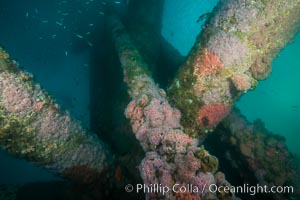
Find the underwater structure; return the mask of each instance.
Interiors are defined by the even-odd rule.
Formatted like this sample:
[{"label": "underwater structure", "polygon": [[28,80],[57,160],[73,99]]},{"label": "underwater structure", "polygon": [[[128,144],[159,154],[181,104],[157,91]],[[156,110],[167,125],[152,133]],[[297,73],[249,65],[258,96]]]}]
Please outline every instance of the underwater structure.
[{"label": "underwater structure", "polygon": [[242,94],[256,87],[257,81],[267,78],[271,70],[271,62],[277,55],[282,48],[292,39],[299,27],[298,16],[299,11],[298,2],[264,1],[220,1],[207,21],[203,28],[202,33],[198,36],[197,41],[190,52],[178,76],[174,81],[170,88],[170,92],[171,99],[176,107],[182,110],[183,116],[182,122],[186,129],[188,134],[200,137],[215,127],[229,112],[233,104],[238,98]]},{"label": "underwater structure", "polygon": [[68,112],[61,111],[59,107],[47,93],[41,89],[40,85],[36,84],[32,79],[32,75],[19,69],[15,62],[9,60],[9,55],[2,49],[0,49],[0,58],[1,76],[0,80],[1,96],[1,144],[3,148],[21,158],[27,159],[35,163],[40,164],[53,171],[63,174],[67,177],[72,177],[81,181],[91,181],[99,178],[99,175],[109,166],[108,153],[107,148],[98,138],[95,134],[89,133],[81,127],[80,123],[73,120]]},{"label": "underwater structure", "polygon": [[[202,146],[203,141],[213,139],[223,144],[226,151],[225,156],[235,172],[247,182],[265,184],[269,186],[292,184],[295,188],[295,195],[299,189],[299,170],[296,159],[288,151],[283,138],[268,132],[261,123],[250,124],[236,111],[232,111],[233,106],[238,97],[247,91],[256,87],[258,81],[268,77],[271,63],[278,53],[297,33],[300,23],[300,0],[278,1],[221,0],[208,17],[201,33],[185,61],[179,56],[172,59],[178,59],[182,64],[177,75],[166,90],[159,87],[152,77],[154,63],[148,64],[140,51],[139,44],[130,33],[123,24],[119,16],[112,14],[106,18],[122,69],[130,99],[124,114],[130,122],[134,134],[145,154],[138,167],[143,183],[148,186],[156,184],[171,187],[175,184],[179,187],[193,184],[202,191],[169,192],[165,194],[161,192],[151,192],[144,194],[146,199],[176,199],[180,200],[221,199],[240,199],[234,193],[223,190],[213,193],[205,185],[214,185],[221,187],[231,186],[219,168],[219,159]],[[9,59],[8,53],[1,49],[0,58],[0,145],[14,155],[43,166],[63,176],[84,184],[97,185],[101,183],[109,185],[114,184],[124,186],[126,182],[120,183],[120,170],[115,164],[109,145],[100,140],[98,136],[83,129],[79,122],[71,118],[69,114],[61,109],[55,102],[32,78],[30,74],[18,68],[17,64]],[[261,198],[288,199],[289,194],[262,194]],[[158,67],[154,73],[159,74]],[[116,180],[112,180],[114,175]]]}]

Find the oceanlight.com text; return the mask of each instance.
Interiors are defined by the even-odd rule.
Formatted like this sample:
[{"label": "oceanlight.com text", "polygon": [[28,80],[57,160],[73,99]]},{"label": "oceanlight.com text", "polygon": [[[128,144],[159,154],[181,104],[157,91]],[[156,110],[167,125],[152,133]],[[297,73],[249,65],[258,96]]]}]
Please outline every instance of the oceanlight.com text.
[{"label": "oceanlight.com text", "polygon": [[266,194],[277,194],[275,193],[281,194],[285,193],[286,194],[293,194],[294,190],[293,186],[276,186],[258,185],[260,184],[254,185],[244,184],[240,186],[219,186],[215,184],[211,184],[207,185],[205,184],[201,187],[191,184],[184,185],[178,184],[174,184],[173,186],[169,186],[160,184],[148,184],[150,185],[143,184],[139,184],[135,185],[127,184],[125,187],[126,192],[147,193],[155,193],[165,195],[170,192],[179,193],[197,193],[199,194],[208,192],[215,193],[220,193],[222,192],[236,194],[248,194],[253,196],[260,193],[261,194],[265,193]]}]

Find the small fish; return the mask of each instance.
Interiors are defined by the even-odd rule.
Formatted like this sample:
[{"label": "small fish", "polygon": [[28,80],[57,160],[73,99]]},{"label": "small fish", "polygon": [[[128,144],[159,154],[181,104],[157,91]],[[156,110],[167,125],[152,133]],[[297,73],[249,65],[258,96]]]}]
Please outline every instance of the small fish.
[{"label": "small fish", "polygon": [[26,17],[27,19],[29,17],[29,13],[27,11],[25,15]]},{"label": "small fish", "polygon": [[89,66],[88,64],[84,64],[83,66],[83,70],[88,70]]},{"label": "small fish", "polygon": [[35,13],[38,14],[38,10],[36,9],[35,8]]},{"label": "small fish", "polygon": [[101,1],[102,5],[106,5],[106,2],[102,2]]},{"label": "small fish", "polygon": [[40,40],[44,39],[42,38],[44,37],[39,37]]},{"label": "small fish", "polygon": [[87,70],[88,70],[89,65],[87,64],[83,64],[82,67],[82,69],[86,71]]},{"label": "small fish", "polygon": [[87,42],[88,45],[92,47],[94,45],[90,42]]},{"label": "small fish", "polygon": [[291,110],[297,112],[298,110],[298,106],[297,105],[293,105],[292,107],[291,105]]},{"label": "small fish", "polygon": [[86,35],[90,35],[90,32],[86,32]]},{"label": "small fish", "polygon": [[69,15],[69,13],[63,13],[60,15],[65,16]]},{"label": "small fish", "polygon": [[53,34],[53,35],[51,36],[54,40],[56,36],[56,34]]},{"label": "small fish", "polygon": [[78,86],[80,82],[78,78],[76,77],[73,78],[73,79],[76,86]]},{"label": "small fish", "polygon": [[63,24],[59,22],[56,22],[57,25],[62,26]]},{"label": "small fish", "polygon": [[208,13],[205,13],[199,16],[198,21],[197,19],[197,23],[199,23],[207,19],[211,14],[211,12],[206,12]]},{"label": "small fish", "polygon": [[98,12],[98,14],[103,15],[104,15],[104,12]]},{"label": "small fish", "polygon": [[90,25],[89,23],[89,26],[93,26],[95,25],[91,23]]},{"label": "small fish", "polygon": [[83,39],[83,36],[78,34],[76,34],[76,38],[77,37],[81,39]]},{"label": "small fish", "polygon": [[42,23],[48,23],[48,21],[47,20],[43,20]]},{"label": "small fish", "polygon": [[120,4],[122,2],[118,1],[113,2],[116,4]]},{"label": "small fish", "polygon": [[65,51],[65,56],[68,56],[68,51]]}]

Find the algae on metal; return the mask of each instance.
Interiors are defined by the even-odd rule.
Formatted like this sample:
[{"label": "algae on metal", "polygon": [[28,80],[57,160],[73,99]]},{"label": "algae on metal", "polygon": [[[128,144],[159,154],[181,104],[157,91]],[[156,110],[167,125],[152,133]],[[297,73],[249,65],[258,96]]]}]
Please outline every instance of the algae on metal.
[{"label": "algae on metal", "polygon": [[[36,164],[41,165],[61,175],[64,175],[64,171],[76,166],[82,165],[86,166],[87,170],[93,170],[101,174],[103,170],[107,170],[108,166],[113,166],[113,159],[109,159],[110,153],[107,146],[93,134],[84,129],[79,122],[71,118],[68,112],[61,110],[59,106],[51,96],[37,84],[33,81],[33,76],[19,68],[15,61],[9,61],[9,56],[4,50],[0,48],[0,84],[4,86],[0,91],[0,146],[12,154],[20,158],[23,158]],[[28,102],[20,106],[17,104],[23,102],[22,95],[27,98]],[[15,92],[22,97],[14,97]]]},{"label": "algae on metal", "polygon": [[[264,0],[254,1],[239,1],[228,0],[219,2],[203,26],[203,30],[199,35],[185,62],[179,71],[177,76],[169,88],[168,95],[171,103],[182,112],[182,123],[187,133],[193,137],[204,138],[211,130],[204,127],[200,124],[196,123],[199,111],[205,104],[201,96],[203,92],[197,90],[197,79],[201,80],[203,83],[207,84],[204,92],[215,88],[214,83],[223,82],[233,86],[229,87],[231,96],[222,99],[222,102],[232,104],[246,91],[238,91],[232,84],[231,76],[235,74],[244,74],[249,78],[250,89],[254,89],[257,85],[259,80],[267,78],[271,71],[271,62],[285,45],[290,42],[299,29],[300,21],[300,0],[293,0],[288,2],[274,0],[268,1]],[[247,42],[247,55],[238,65],[233,63],[225,66],[215,75],[207,77],[199,77],[194,74],[194,68],[193,64],[203,53],[203,48],[208,48],[215,49],[213,53],[223,56],[218,52],[218,48],[222,48],[222,42],[226,45],[226,41],[220,41],[218,46],[211,47],[210,38],[220,33],[228,34],[237,38],[242,43]],[[241,17],[242,14],[237,12],[242,8],[249,13]],[[256,15],[254,18],[251,13]],[[245,30],[239,28],[242,26]],[[220,57],[221,61],[224,58]]]}]

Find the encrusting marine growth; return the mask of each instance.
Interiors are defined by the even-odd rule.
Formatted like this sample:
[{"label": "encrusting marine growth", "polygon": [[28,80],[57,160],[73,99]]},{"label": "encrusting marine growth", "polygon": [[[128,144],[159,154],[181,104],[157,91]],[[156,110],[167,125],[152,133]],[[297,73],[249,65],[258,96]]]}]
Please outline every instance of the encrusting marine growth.
[{"label": "encrusting marine growth", "polygon": [[[221,172],[216,173],[218,166],[218,159],[210,154],[203,147],[197,147],[199,141],[184,133],[183,128],[180,124],[180,112],[176,109],[171,107],[167,100],[165,91],[159,88],[150,77],[147,67],[139,53],[131,41],[122,24],[116,16],[111,16],[109,20],[111,25],[114,42],[119,55],[120,60],[124,70],[124,79],[129,88],[129,93],[132,99],[128,105],[125,114],[130,121],[136,137],[140,142],[146,154],[139,167],[142,179],[146,185],[160,184],[171,188],[175,183],[179,186],[186,186],[192,184],[197,188],[204,188],[206,184],[229,185],[224,176]],[[171,199],[205,199],[218,198],[216,194],[211,193],[207,190],[201,190],[182,193],[170,192],[166,194],[158,193],[146,193],[147,199],[154,199],[158,198]],[[230,193],[223,193],[221,199],[235,199],[234,195]]]},{"label": "encrusting marine growth", "polygon": [[203,27],[203,31],[198,37],[179,73],[177,77],[169,88],[168,95],[171,103],[181,111],[182,117],[181,122],[184,127],[186,133],[194,137],[201,138],[205,138],[206,134],[214,129],[218,124],[229,112],[232,106],[242,93],[244,93],[251,89],[255,88],[259,80],[267,78],[271,70],[270,66],[272,61],[283,47],[293,38],[299,27],[300,23],[300,0],[283,1],[273,0],[268,1],[264,0],[258,0],[254,1],[246,0],[225,0],[219,2]]},{"label": "encrusting marine growth", "polygon": [[78,122],[71,118],[69,113],[61,110],[51,97],[37,84],[33,80],[32,75],[20,69],[17,65],[15,61],[9,61],[9,55],[0,47],[0,144],[4,149],[17,156],[31,161],[37,164],[42,165],[58,174],[75,179],[78,181],[91,184],[96,181],[99,181],[101,173],[105,171],[113,163],[108,158],[109,152],[106,146],[95,134],[89,133]]},{"label": "encrusting marine growth", "polygon": [[[218,3],[203,28],[203,32],[199,36],[187,59],[169,88],[167,93],[156,85],[147,66],[118,17],[113,15],[107,17],[112,31],[112,36],[124,73],[124,80],[127,84],[131,101],[126,108],[125,115],[129,119],[134,133],[146,154],[138,167],[145,185],[158,184],[171,187],[175,185],[182,186],[194,185],[199,191],[156,193],[146,193],[146,199],[192,199],[197,200],[204,199],[237,199],[233,193],[222,191],[211,193],[205,186],[213,184],[220,186],[230,186],[222,172],[218,172],[219,160],[198,144],[210,132],[229,114],[234,103],[240,95],[255,87],[259,80],[266,78],[271,71],[270,64],[277,54],[297,32],[300,23],[300,0],[279,1],[275,0],[259,0],[255,1],[245,0],[223,0]],[[65,176],[77,180],[82,183],[93,183],[101,181],[106,169],[114,165],[110,159],[111,155],[106,146],[96,135],[88,132],[78,122],[71,118],[68,112],[62,110],[46,92],[32,80],[32,76],[19,68],[15,62],[9,60],[9,55],[0,48],[0,145],[16,156],[32,161]],[[231,131],[229,139],[224,136],[224,143],[228,143],[240,152],[244,160],[253,170],[259,169],[255,174],[258,181],[282,184],[292,176],[289,172],[289,168],[282,165],[287,154],[285,147],[271,136],[254,133],[243,121],[237,124],[234,115],[230,115],[222,125]],[[278,151],[280,165],[274,165],[263,156],[275,157]],[[287,178],[275,179],[272,175],[272,171],[278,174],[283,171]],[[258,148],[252,141],[262,142]],[[245,130],[241,131],[237,125],[241,124]],[[260,157],[254,158],[254,153],[259,153]]]},{"label": "encrusting marine growth", "polygon": [[[269,65],[278,53],[295,34],[299,27],[300,0],[285,2],[271,1],[239,1],[227,0],[219,3],[205,25],[203,31],[198,38],[179,74],[169,89],[168,94],[157,86],[151,78],[147,67],[138,51],[134,46],[120,21],[115,17],[110,18],[114,41],[119,55],[120,61],[124,69],[124,79],[129,88],[129,93],[132,99],[127,108],[125,114],[130,120],[134,133],[147,153],[140,166],[140,172],[145,184],[150,185],[155,183],[170,186],[176,183],[183,185],[192,183],[201,188],[201,183],[220,183],[230,185],[225,181],[217,181],[219,177],[225,177],[216,172],[218,164],[217,159],[202,148],[197,147],[197,140],[191,138],[204,139],[206,134],[214,129],[219,122],[230,113],[232,106],[241,94],[257,86],[257,80],[267,77],[270,71]],[[164,197],[159,194],[146,194],[148,199],[162,198],[169,199],[214,199],[235,198],[233,194],[212,194],[208,192],[195,195],[195,193],[168,193]],[[176,107],[174,108],[169,104],[168,99]]]}]

